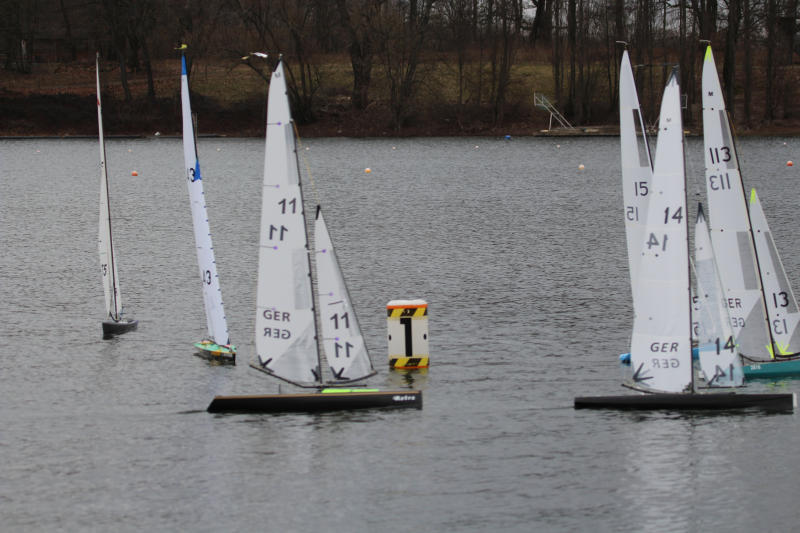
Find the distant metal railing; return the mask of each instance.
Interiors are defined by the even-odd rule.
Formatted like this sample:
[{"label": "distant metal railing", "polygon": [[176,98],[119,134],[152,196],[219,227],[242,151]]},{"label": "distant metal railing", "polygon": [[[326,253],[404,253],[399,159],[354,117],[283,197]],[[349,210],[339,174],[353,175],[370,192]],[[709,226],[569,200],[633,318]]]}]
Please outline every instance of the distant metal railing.
[{"label": "distant metal railing", "polygon": [[534,92],[534,105],[550,113],[550,117],[548,131],[552,129],[553,118],[564,128],[571,129],[575,129],[569,122],[542,93],[538,93]]}]

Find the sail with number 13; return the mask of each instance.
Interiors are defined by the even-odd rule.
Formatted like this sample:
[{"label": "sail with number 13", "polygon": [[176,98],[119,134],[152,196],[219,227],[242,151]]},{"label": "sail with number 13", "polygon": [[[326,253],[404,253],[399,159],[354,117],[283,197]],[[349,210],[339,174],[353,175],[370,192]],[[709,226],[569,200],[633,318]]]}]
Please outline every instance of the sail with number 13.
[{"label": "sail with number 13", "polygon": [[207,337],[194,344],[198,354],[213,360],[235,363],[236,348],[231,345],[214,254],[203,186],[203,178],[196,148],[196,140],[191,110],[186,59],[182,53],[181,62],[181,94],[185,175],[187,182],[191,206],[196,248],[207,326]]}]

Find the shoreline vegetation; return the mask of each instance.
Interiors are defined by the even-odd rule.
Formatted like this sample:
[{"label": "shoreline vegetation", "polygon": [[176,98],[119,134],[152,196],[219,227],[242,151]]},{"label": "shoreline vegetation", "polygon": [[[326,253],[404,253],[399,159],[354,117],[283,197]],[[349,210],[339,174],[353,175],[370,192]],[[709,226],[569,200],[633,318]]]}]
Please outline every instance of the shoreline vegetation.
[{"label": "shoreline vegetation", "polygon": [[[402,128],[393,128],[389,103],[383,100],[385,72],[374,72],[369,105],[358,111],[351,106],[352,70],[345,55],[334,55],[321,62],[322,83],[317,90],[312,116],[296,126],[301,137],[408,137],[475,136],[489,137],[618,135],[618,117],[616,108],[609,105],[606,111],[574,129],[560,127],[548,111],[534,106],[534,93],[550,94],[553,86],[552,69],[546,58],[527,54],[515,63],[502,123],[496,122],[490,105],[453,104],[455,87],[447,86],[453,66],[445,57],[424,62],[417,96]],[[0,85],[0,138],[52,137],[57,138],[97,137],[93,61],[80,60],[69,63],[34,63],[30,73],[6,72]],[[190,83],[199,136],[260,137],[264,136],[267,86],[262,75],[269,71],[269,65],[254,66],[241,61],[215,58],[195,61]],[[131,99],[126,102],[119,79],[119,63],[101,62],[101,77],[105,131],[108,138],[121,137],[178,136],[181,132],[178,59],[155,61],[153,72],[155,97],[149,97],[147,80],[143,72],[128,73]],[[800,134],[800,120],[783,119],[736,131],[737,135],[771,135],[794,136]],[[689,135],[702,134],[700,109],[692,109],[695,120],[685,125]],[[657,110],[645,110],[648,126],[654,129],[657,119]],[[607,94],[597,94],[597,100],[608,100]]]},{"label": "shoreline vegetation", "polygon": [[[0,41],[0,136],[96,136],[94,96],[95,58],[99,53],[107,135],[173,135],[180,131],[179,56],[185,54],[199,134],[258,138],[264,135],[267,85],[278,60],[283,62],[291,107],[300,137],[517,136],[552,134],[609,135],[618,129],[619,63],[623,48],[629,50],[645,124],[653,132],[657,126],[659,101],[673,67],[679,71],[684,128],[694,135],[702,131],[700,80],[706,46],[713,45],[727,108],[739,135],[800,135],[800,57],[797,33],[798,3],[750,0],[689,2],[537,0],[195,0],[159,2],[151,0],[25,0],[0,3],[6,38]],[[557,128],[543,96],[576,127],[576,131]]]}]

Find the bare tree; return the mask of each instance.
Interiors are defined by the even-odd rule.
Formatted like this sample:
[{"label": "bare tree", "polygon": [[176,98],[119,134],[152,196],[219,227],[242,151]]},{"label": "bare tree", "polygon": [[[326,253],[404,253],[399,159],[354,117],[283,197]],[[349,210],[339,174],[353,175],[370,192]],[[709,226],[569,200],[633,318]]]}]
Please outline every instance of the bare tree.
[{"label": "bare tree", "polygon": [[468,48],[471,43],[473,34],[472,11],[473,0],[443,0],[439,5],[446,27],[449,31],[452,48],[456,56],[455,74],[457,91],[456,102],[456,119],[459,127],[463,127],[463,119],[465,107],[465,95],[467,79],[466,74],[467,66]]},{"label": "bare tree", "polygon": [[417,87],[417,71],[427,36],[432,8],[435,0],[410,0],[406,1],[393,1],[386,4],[381,19],[379,29],[381,51],[385,72],[389,86],[389,102],[392,115],[392,125],[398,132],[409,117],[412,102],[416,95]]},{"label": "bare tree", "polygon": [[314,97],[320,86],[320,72],[315,57],[317,44],[314,39],[314,30],[317,3],[325,0],[309,0],[301,2],[293,0],[231,0],[242,21],[256,32],[259,45],[284,55],[283,59],[287,75],[287,85],[295,119],[301,124],[314,121]]},{"label": "bare tree", "polygon": [[350,56],[353,73],[353,88],[351,100],[353,108],[361,110],[366,109],[369,102],[369,90],[371,82],[375,45],[373,37],[373,27],[383,4],[385,0],[337,0],[337,5],[342,24],[348,37],[348,49]]},{"label": "bare tree", "polygon": [[38,4],[37,0],[1,0],[0,5],[0,15],[7,30],[5,37],[6,59],[5,66],[6,70],[14,70],[21,73],[30,73],[34,49],[36,21],[37,23]]},{"label": "bare tree", "polygon": [[745,77],[744,84],[744,119],[747,126],[752,126],[752,110],[751,106],[753,82],[752,61],[752,48],[754,36],[754,20],[753,9],[751,0],[743,0],[743,10],[744,68]]}]

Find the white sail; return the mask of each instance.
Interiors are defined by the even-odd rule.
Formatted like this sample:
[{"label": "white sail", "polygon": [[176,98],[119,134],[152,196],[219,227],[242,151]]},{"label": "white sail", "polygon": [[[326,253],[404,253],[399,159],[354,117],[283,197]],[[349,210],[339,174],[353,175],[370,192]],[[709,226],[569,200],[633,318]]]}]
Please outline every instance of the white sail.
[{"label": "white sail", "polygon": [[314,236],[318,293],[324,352],[334,380],[339,381],[352,381],[365,378],[375,373],[351,302],[337,260],[329,233],[320,209],[318,207],[316,216]]},{"label": "white sail", "polygon": [[666,86],[662,100],[656,156],[646,226],[638,247],[641,253],[634,308],[636,312],[631,343],[631,359],[634,387],[669,392],[682,392],[692,388],[691,333],[691,308],[689,284],[688,239],[680,92],[676,74],[673,72]]},{"label": "white sail", "polygon": [[202,175],[196,151],[194,131],[192,120],[185,55],[182,58],[181,91],[184,159],[192,213],[198,264],[203,291],[204,307],[206,312],[208,335],[218,345],[230,344],[229,336],[214,255],[202,181]]},{"label": "white sail", "polygon": [[727,387],[742,386],[744,377],[739,354],[734,338],[729,316],[722,295],[722,288],[706,219],[701,204],[698,210],[695,234],[695,253],[696,293],[694,323],[694,336],[697,341],[700,366],[705,378],[706,384],[711,387]]},{"label": "white sail", "polygon": [[116,321],[120,319],[122,308],[122,302],[112,239],[109,196],[109,189],[106,162],[99,73],[99,53],[96,59],[97,114],[98,118],[100,157],[100,187],[98,248],[104,292],[106,309],[106,315]]},{"label": "white sail", "polygon": [[[625,227],[627,239],[628,261],[632,290],[636,291],[640,256],[640,243],[647,217],[647,209],[652,177],[652,162],[628,52],[624,50],[621,63],[619,85],[620,131],[622,182]],[[633,302],[638,299],[634,295]]]},{"label": "white sail", "polygon": [[721,88],[710,45],[705,54],[702,79],[702,91],[705,167],[710,229],[714,253],[719,266],[724,295],[738,347],[741,355],[757,360],[770,360],[770,341],[763,301],[761,283],[754,248],[744,189]]},{"label": "white sail", "polygon": [[755,189],[752,189],[750,199],[750,218],[759,265],[765,300],[774,346],[774,357],[787,357],[800,353],[800,314],[797,303],[774,241],[768,226],[767,220]]},{"label": "white sail", "polygon": [[282,63],[279,63],[271,78],[268,103],[265,166],[263,185],[255,330],[257,362],[261,369],[289,382],[307,386],[320,382],[320,368],[310,271],[309,250],[297,162],[296,147]]}]

